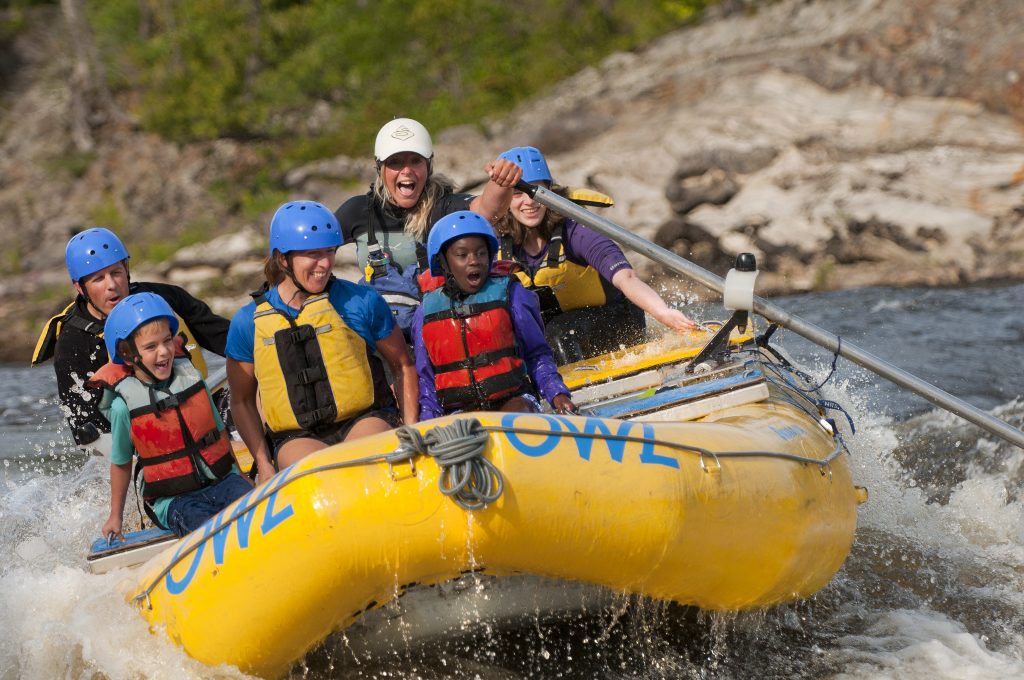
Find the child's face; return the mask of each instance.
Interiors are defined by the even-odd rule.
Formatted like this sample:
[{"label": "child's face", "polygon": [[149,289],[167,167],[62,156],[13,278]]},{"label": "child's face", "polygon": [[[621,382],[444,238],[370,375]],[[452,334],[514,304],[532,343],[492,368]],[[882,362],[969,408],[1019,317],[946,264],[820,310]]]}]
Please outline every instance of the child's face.
[{"label": "child's face", "polygon": [[[139,327],[132,335],[142,364],[160,381],[165,380],[170,377],[172,371],[175,346],[167,319],[156,319]],[[149,377],[143,372],[138,372],[137,377],[145,382],[149,382]]]},{"label": "child's face", "polygon": [[477,236],[469,236],[458,239],[450,244],[445,254],[450,272],[456,283],[463,292],[470,294],[477,292],[484,284],[490,268],[490,255],[487,244],[483,237]]}]

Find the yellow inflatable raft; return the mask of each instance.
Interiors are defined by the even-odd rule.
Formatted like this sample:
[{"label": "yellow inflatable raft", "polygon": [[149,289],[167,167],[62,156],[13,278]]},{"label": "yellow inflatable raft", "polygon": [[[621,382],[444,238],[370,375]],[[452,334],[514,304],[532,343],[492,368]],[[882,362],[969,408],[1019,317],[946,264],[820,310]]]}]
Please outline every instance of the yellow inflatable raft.
[{"label": "yellow inflatable raft", "polygon": [[760,607],[808,596],[823,587],[843,564],[852,541],[860,492],[853,484],[842,441],[811,399],[757,349],[696,373],[683,371],[677,363],[644,364],[642,351],[622,369],[567,367],[566,373],[587,416],[472,413],[479,426],[469,427],[469,416],[445,418],[417,425],[435,454],[446,446],[439,435],[461,429],[457,441],[473,440],[482,452],[476,482],[492,481],[486,507],[467,511],[440,487],[457,485],[443,458],[417,453],[408,433],[387,433],[328,448],[285,470],[135,572],[130,595],[146,618],[194,657],[209,664],[228,663],[262,676],[278,676],[332,631],[347,627],[364,613],[395,598],[411,585],[439,583],[473,571],[499,576],[527,574],[597,584],[612,589],[721,611]]}]

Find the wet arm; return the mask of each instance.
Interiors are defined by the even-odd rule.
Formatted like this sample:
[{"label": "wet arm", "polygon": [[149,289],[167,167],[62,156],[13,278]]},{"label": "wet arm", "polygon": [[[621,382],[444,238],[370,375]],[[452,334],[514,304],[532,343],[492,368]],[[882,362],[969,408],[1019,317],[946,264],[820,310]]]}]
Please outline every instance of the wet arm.
[{"label": "wet arm", "polygon": [[612,284],[624,294],[633,303],[651,315],[661,323],[670,328],[679,331],[695,330],[696,325],[689,317],[680,311],[670,308],[659,295],[638,277],[632,268],[616,271],[612,278]]},{"label": "wet arm", "polygon": [[531,379],[543,398],[554,405],[553,401],[557,395],[562,394],[568,396],[570,392],[558,372],[551,349],[545,338],[538,300],[534,293],[517,284],[513,284],[510,304],[517,343]]},{"label": "wet arm", "polygon": [[395,382],[395,391],[398,398],[404,424],[412,424],[418,421],[418,399],[419,395],[415,368],[401,331],[396,325],[388,336],[376,343],[376,348],[389,365]]},{"label": "wet arm", "polygon": [[267,442],[264,436],[263,422],[257,407],[257,399],[258,383],[255,377],[253,363],[243,362],[228,358],[226,363],[230,392],[230,401],[234,423],[237,430],[253,458],[258,472],[258,481],[262,483],[267,481],[275,472]]},{"label": "wet arm", "polygon": [[469,206],[471,210],[483,216],[491,222],[504,215],[509,209],[515,186],[522,176],[522,169],[512,161],[497,159],[488,163],[485,167],[489,180],[485,186],[481,195],[473,199]]},{"label": "wet arm", "polygon": [[131,482],[131,473],[132,463],[111,464],[110,469],[111,493],[110,514],[102,529],[102,536],[107,537],[112,533],[118,538],[123,539],[123,514],[128,488]]},{"label": "wet arm", "polygon": [[96,436],[110,431],[109,422],[99,413],[98,405],[102,391],[85,389],[84,383],[106,360],[106,352],[94,336],[74,333],[74,329],[66,329],[57,343],[54,356],[54,369],[57,381],[59,398],[76,444],[89,444],[95,441]]}]

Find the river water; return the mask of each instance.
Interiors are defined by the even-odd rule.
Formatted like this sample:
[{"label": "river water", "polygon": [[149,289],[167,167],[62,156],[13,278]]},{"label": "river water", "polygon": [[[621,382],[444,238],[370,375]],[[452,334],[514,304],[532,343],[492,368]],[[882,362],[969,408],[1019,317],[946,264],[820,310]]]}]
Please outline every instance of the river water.
[{"label": "river water", "polygon": [[[620,597],[613,606],[571,621],[529,620],[523,626],[500,629],[467,621],[464,635],[421,648],[409,644],[395,653],[360,659],[335,639],[294,669],[292,677],[329,678],[791,678],[1024,678],[1024,517],[1020,496],[1024,452],[980,431],[841,359],[824,393],[847,406],[858,432],[850,439],[855,480],[870,490],[870,500],[860,509],[857,539],[847,563],[829,586],[808,601],[737,615],[710,615],[679,607]],[[107,465],[74,451],[56,405],[54,380],[50,367],[0,366],[0,541],[0,678],[170,678],[245,677],[235,669],[203,667],[149,629],[121,596],[124,573],[89,575],[82,559],[108,511]],[[962,289],[863,289],[774,300],[786,309],[1021,428],[1024,419],[1024,318],[1017,312],[1024,300],[1023,285]],[[776,342],[822,379],[828,372],[831,356],[790,333],[779,332]]]}]

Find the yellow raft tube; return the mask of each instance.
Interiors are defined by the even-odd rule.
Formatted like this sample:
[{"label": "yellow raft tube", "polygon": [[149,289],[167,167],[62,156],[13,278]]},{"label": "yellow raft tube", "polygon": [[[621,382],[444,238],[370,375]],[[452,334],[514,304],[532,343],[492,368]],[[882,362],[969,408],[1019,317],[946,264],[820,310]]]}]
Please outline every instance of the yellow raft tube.
[{"label": "yellow raft tube", "polygon": [[[493,575],[530,574],[599,584],[619,592],[635,593],[717,611],[764,606],[808,596],[826,585],[845,560],[853,538],[858,500],[845,453],[827,427],[781,400],[771,399],[716,412],[712,422],[659,423],[533,414],[473,413],[488,433],[483,457],[499,468],[505,484],[498,499],[481,510],[466,511],[439,490],[440,467],[426,454],[389,465],[381,456],[400,447],[395,431],[328,448],[291,466],[134,573],[130,595],[148,619],[195,658],[209,664],[227,663],[262,676],[279,676],[333,630],[344,629],[366,611],[392,600],[413,584],[433,584],[473,570]],[[417,425],[423,433],[458,419],[449,417]]]}]

